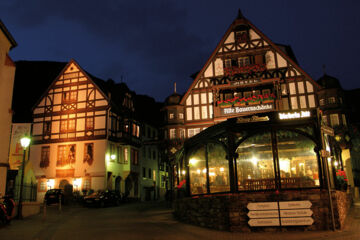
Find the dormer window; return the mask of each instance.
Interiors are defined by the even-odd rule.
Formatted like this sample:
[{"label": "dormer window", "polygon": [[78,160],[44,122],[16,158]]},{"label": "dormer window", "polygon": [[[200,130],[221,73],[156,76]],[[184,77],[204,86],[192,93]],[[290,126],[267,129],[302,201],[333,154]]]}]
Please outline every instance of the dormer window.
[{"label": "dormer window", "polygon": [[235,34],[235,38],[237,42],[242,43],[247,42],[248,40],[248,34],[246,30],[241,30],[243,31],[236,31]]},{"label": "dormer window", "polygon": [[248,65],[250,64],[250,60],[249,57],[239,57],[238,60],[238,65],[239,67],[243,67]]}]

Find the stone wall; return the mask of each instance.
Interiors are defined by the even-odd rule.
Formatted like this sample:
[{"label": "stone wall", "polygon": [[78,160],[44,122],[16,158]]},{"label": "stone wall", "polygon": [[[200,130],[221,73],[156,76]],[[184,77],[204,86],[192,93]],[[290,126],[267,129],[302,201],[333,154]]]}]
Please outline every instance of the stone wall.
[{"label": "stone wall", "polygon": [[335,219],[336,219],[335,223],[337,229],[343,229],[346,218],[347,215],[352,204],[352,199],[351,194],[348,193],[343,191],[333,191],[332,194],[333,203]]},{"label": "stone wall", "polygon": [[[326,190],[313,189],[311,190],[294,190],[282,191],[278,193],[274,192],[263,192],[241,193],[210,195],[199,196],[188,198],[177,199],[174,204],[174,216],[178,219],[185,222],[205,227],[222,230],[249,232],[250,231],[271,231],[308,230],[327,230],[331,225],[331,214],[329,210],[329,198]],[[303,201],[308,199],[312,204],[311,209],[313,212],[312,218],[314,219],[314,223],[309,226],[273,227],[250,227],[248,224],[249,218],[247,215],[248,211],[247,206],[249,202],[265,202],[288,201]],[[339,228],[343,225],[350,203],[346,199],[346,193],[336,191],[333,196],[336,202],[334,205]]]}]

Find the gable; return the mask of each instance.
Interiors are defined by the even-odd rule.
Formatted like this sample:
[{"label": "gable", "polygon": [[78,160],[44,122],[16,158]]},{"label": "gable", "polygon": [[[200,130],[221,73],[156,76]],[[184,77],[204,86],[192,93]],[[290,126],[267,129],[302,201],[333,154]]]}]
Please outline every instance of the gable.
[{"label": "gable", "polygon": [[[238,75],[239,80],[249,78],[250,74],[252,78],[271,79],[281,79],[285,80],[290,79],[301,78],[311,83],[313,88],[319,88],[319,85],[304,71],[298,65],[294,57],[284,51],[285,47],[276,45],[259,30],[245,18],[240,19],[236,19],[229,28],[208,60],[191,85],[181,101],[181,105],[185,103],[191,91],[201,88],[201,82],[207,82],[209,86],[213,85],[213,80],[231,84],[226,78]],[[249,61],[251,66],[234,68],[233,66],[240,65],[242,61]],[[242,31],[246,34],[241,35]],[[231,69],[228,65],[232,65]]]}]

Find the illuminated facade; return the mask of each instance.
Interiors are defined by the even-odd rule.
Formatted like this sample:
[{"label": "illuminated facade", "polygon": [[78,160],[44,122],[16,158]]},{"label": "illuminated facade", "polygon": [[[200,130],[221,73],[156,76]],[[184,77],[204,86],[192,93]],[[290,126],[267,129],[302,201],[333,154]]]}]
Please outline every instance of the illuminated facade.
[{"label": "illuminated facade", "polygon": [[30,149],[30,157],[38,183],[38,199],[41,200],[46,190],[53,188],[64,188],[66,184],[72,185],[74,191],[108,189],[117,190],[129,197],[139,197],[139,153],[141,145],[140,138],[140,124],[134,118],[133,95],[124,84],[116,84],[110,81],[106,82],[88,74],[72,59],[56,78],[38,101],[33,109],[32,138],[33,142]]},{"label": "illuminated facade", "polygon": [[1,98],[0,113],[0,131],[2,134],[0,141],[0,193],[5,194],[7,178],[7,171],[9,167],[8,157],[9,155],[9,145],[11,129],[11,125],[12,111],[11,107],[12,95],[14,80],[15,69],[15,65],[8,54],[11,49],[17,46],[16,42],[5,26],[0,19],[0,94]]}]

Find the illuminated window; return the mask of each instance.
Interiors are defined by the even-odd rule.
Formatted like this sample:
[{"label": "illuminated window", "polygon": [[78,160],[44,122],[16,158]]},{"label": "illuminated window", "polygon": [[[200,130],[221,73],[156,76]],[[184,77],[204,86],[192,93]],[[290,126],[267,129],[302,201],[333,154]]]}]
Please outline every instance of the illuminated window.
[{"label": "illuminated window", "polygon": [[169,119],[174,119],[174,113],[169,113]]},{"label": "illuminated window", "polygon": [[188,129],[188,136],[189,138],[199,133],[200,133],[200,128],[196,128],[194,129]]},{"label": "illuminated window", "polygon": [[200,119],[200,111],[199,107],[194,107],[194,120],[196,120]]},{"label": "illuminated window", "polygon": [[347,125],[346,121],[346,118],[344,114],[342,114],[342,124],[346,126]]},{"label": "illuminated window", "polygon": [[85,128],[88,130],[89,129],[94,129],[94,118],[92,117],[87,117],[86,120],[85,124]]},{"label": "illuminated window", "polygon": [[47,168],[49,166],[50,156],[50,147],[48,146],[46,146],[41,148],[41,153],[40,168]]},{"label": "illuminated window", "polygon": [[137,165],[139,164],[138,159],[138,150],[134,149],[131,149],[131,161],[133,165]]},{"label": "illuminated window", "polygon": [[66,91],[68,92],[63,92],[63,102],[73,102],[77,100],[77,91]]},{"label": "illuminated window", "polygon": [[297,98],[296,96],[292,97],[291,98],[291,108],[294,109],[298,109],[298,105]]},{"label": "illuminated window", "polygon": [[46,181],[41,180],[40,182],[39,191],[44,192],[47,190],[47,186]]},{"label": "illuminated window", "polygon": [[76,145],[74,144],[70,145],[62,145],[58,146],[58,157],[57,161],[56,166],[61,167],[74,164],[76,160]]},{"label": "illuminated window", "polygon": [[184,119],[184,114],[183,113],[179,113],[179,119]]},{"label": "illuminated window", "polygon": [[295,83],[293,82],[291,83],[289,83],[290,94],[296,94],[296,92]]},{"label": "illuminated window", "polygon": [[304,82],[297,82],[298,90],[299,93],[301,94],[305,92],[304,86]]},{"label": "illuminated window", "polygon": [[126,146],[124,149],[124,163],[127,164],[128,162],[128,149]]},{"label": "illuminated window", "polygon": [[281,84],[281,94],[283,95],[287,95],[287,91],[286,84]]},{"label": "illuminated window", "polygon": [[169,135],[170,139],[175,139],[176,137],[176,129],[170,129],[169,131],[170,137]]},{"label": "illuminated window", "polygon": [[201,104],[206,104],[207,102],[207,93],[201,93],[200,97],[201,95]]},{"label": "illuminated window", "polygon": [[202,113],[201,111],[202,117],[202,119],[207,119],[208,117],[208,115],[207,106],[201,106],[201,109]]},{"label": "illuminated window", "polygon": [[153,170],[153,181],[156,181],[156,170]]},{"label": "illuminated window", "polygon": [[179,129],[179,134],[180,132],[179,136],[180,134],[180,139],[184,139],[185,137],[185,129]]},{"label": "illuminated window", "polygon": [[68,120],[61,120],[60,127],[60,131],[62,132],[66,132],[75,131],[75,119],[72,119]]},{"label": "illuminated window", "polygon": [[323,117],[322,115],[322,120],[325,125],[329,125],[328,124],[327,116],[325,114]]},{"label": "illuminated window", "polygon": [[192,108],[188,107],[190,108],[186,108],[186,116],[187,120],[192,120]]},{"label": "illuminated window", "polygon": [[338,126],[339,124],[339,119],[338,114],[330,114],[330,123],[332,127]]},{"label": "illuminated window", "polygon": [[326,105],[325,104],[325,99],[320,99],[319,102],[320,106]]},{"label": "illuminated window", "polygon": [[48,121],[44,122],[44,130],[43,128],[44,135],[47,135],[51,133],[51,121]]},{"label": "illuminated window", "polygon": [[85,163],[89,163],[87,164],[92,165],[93,161],[94,153],[94,144],[92,143],[85,143],[84,146],[84,157],[83,162]]}]

